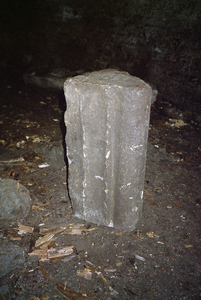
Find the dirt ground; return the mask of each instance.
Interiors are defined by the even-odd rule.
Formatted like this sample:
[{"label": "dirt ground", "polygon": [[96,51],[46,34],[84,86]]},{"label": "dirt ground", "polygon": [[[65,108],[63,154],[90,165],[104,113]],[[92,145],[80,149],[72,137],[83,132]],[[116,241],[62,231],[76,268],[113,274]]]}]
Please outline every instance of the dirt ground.
[{"label": "dirt ground", "polygon": [[[2,229],[0,243],[7,241],[23,248],[25,252],[26,262],[23,269],[15,270],[1,279],[1,285],[6,285],[10,288],[7,298],[0,295],[0,299],[44,299],[99,299],[103,300],[116,299],[183,299],[201,300],[201,136],[201,125],[192,122],[193,114],[182,122],[176,108],[171,108],[176,115],[177,122],[169,121],[171,112],[164,114],[163,103],[155,101],[152,107],[144,191],[144,205],[141,223],[135,231],[122,233],[112,228],[85,223],[72,215],[71,203],[68,197],[66,180],[67,174],[64,144],[65,128],[63,118],[66,107],[63,93],[51,90],[25,86],[17,73],[4,78],[1,84],[0,117],[0,177],[16,179],[30,191],[32,202],[32,209],[28,217],[23,221],[23,225],[34,227],[34,232],[19,235],[18,226]],[[73,252],[69,255],[41,261],[38,256],[28,255],[36,249],[35,242],[42,234],[42,227],[55,234],[52,243],[49,247],[60,247],[73,246]],[[16,163],[3,163],[3,161],[23,157],[25,161]],[[50,166],[43,168],[38,167],[45,162]]]}]

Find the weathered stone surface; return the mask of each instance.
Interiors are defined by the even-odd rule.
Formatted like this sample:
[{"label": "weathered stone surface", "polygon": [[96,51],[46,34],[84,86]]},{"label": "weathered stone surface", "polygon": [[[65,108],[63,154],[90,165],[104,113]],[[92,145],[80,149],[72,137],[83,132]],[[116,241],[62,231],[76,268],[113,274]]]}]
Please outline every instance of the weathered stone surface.
[{"label": "weathered stone surface", "polygon": [[9,273],[9,272],[14,270],[17,268],[22,268],[25,261],[24,252],[25,251],[21,248],[20,247],[8,242],[1,242],[0,245],[0,278],[4,276]]},{"label": "weathered stone surface", "polygon": [[65,96],[67,104],[67,109],[65,113],[65,122],[67,129],[66,140],[69,169],[68,183],[69,193],[72,202],[74,214],[80,218],[95,223],[113,227],[125,231],[135,229],[142,212],[144,179],[151,99],[152,93],[150,86],[138,78],[131,76],[127,73],[114,70],[102,70],[86,75],[78,76],[67,80],[64,85]]},{"label": "weathered stone surface", "polygon": [[10,226],[17,222],[21,221],[26,217],[30,210],[31,202],[30,194],[29,192],[23,185],[16,181],[12,179],[4,179],[0,180],[0,228]]}]

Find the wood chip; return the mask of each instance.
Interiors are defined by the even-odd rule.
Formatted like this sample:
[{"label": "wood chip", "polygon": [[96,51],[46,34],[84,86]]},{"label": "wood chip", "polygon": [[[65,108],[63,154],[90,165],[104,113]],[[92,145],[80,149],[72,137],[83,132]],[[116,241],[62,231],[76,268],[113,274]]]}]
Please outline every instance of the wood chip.
[{"label": "wood chip", "polygon": [[17,241],[21,240],[21,237],[11,237],[10,240]]},{"label": "wood chip", "polygon": [[41,237],[36,241],[35,246],[36,247],[38,247],[43,244],[51,240],[55,235],[55,233],[49,233],[51,234],[47,234],[43,237]]},{"label": "wood chip", "polygon": [[185,245],[185,248],[192,248],[194,246],[192,245]]},{"label": "wood chip", "polygon": [[176,207],[180,207],[179,206],[178,202],[175,201],[174,203]]},{"label": "wood chip", "polygon": [[144,192],[148,195],[151,195],[145,190],[144,188]]},{"label": "wood chip", "polygon": [[33,295],[30,295],[28,299],[31,300],[39,300],[41,299]]},{"label": "wood chip", "polygon": [[45,279],[46,281],[47,279],[47,274],[45,270],[44,266],[40,265],[41,270]]},{"label": "wood chip", "polygon": [[69,255],[73,253],[74,251],[74,246],[71,246],[67,247],[58,248],[44,249],[36,249],[30,253],[28,253],[28,255],[33,256],[38,256],[40,259],[40,261],[43,261],[55,258],[57,258]]},{"label": "wood chip", "polygon": [[116,272],[117,269],[105,268],[104,271],[105,272],[111,273]]},{"label": "wood chip", "polygon": [[123,234],[117,231],[115,231],[115,235],[117,236],[121,236]]},{"label": "wood chip", "polygon": [[154,238],[154,232],[147,232],[146,235],[150,238]]},{"label": "wood chip", "polygon": [[40,234],[43,235],[47,234],[52,233],[56,234],[61,232],[65,230],[67,228],[65,227],[62,227],[58,228],[41,228],[40,230]]},{"label": "wood chip", "polygon": [[25,161],[23,157],[21,157],[17,158],[8,160],[0,161],[0,164],[6,164],[13,163],[24,162]]},{"label": "wood chip", "polygon": [[44,211],[43,210],[45,209],[41,207],[36,205],[32,205],[32,210]]},{"label": "wood chip", "polygon": [[47,250],[43,249],[36,249],[32,252],[27,254],[30,256],[38,256],[40,259],[40,261],[44,261],[49,259],[48,258]]},{"label": "wood chip", "polygon": [[71,300],[89,300],[93,298],[90,297],[86,297],[84,296],[80,293],[78,293],[72,290],[65,285],[63,284],[58,283],[57,286],[58,291],[60,292],[62,296],[67,297]]},{"label": "wood chip", "polygon": [[46,249],[46,250],[51,248],[54,247],[55,247],[55,240],[51,240],[45,243],[40,246],[40,249]]},{"label": "wood chip", "polygon": [[84,232],[89,232],[94,230],[97,228],[92,228],[86,229],[86,227],[82,224],[78,225],[80,224],[76,225],[78,224],[71,226],[70,225],[67,229],[66,227],[65,233],[70,234],[76,234],[80,235]]},{"label": "wood chip", "polygon": [[116,263],[117,268],[118,267],[122,265],[122,262],[118,261]]},{"label": "wood chip", "polygon": [[142,241],[143,240],[135,235],[135,237],[138,241]]},{"label": "wood chip", "polygon": [[107,280],[103,275],[101,272],[95,271],[95,272],[98,276],[102,278],[103,281],[107,284],[110,291],[113,291],[113,289],[110,285],[109,287],[109,284]]},{"label": "wood chip", "polygon": [[77,276],[88,280],[91,280],[92,276],[92,270],[87,268],[82,268],[84,269],[78,269],[76,273]]},{"label": "wood chip", "polygon": [[86,229],[85,225],[83,224],[73,224],[67,227],[53,228],[50,229],[44,228],[43,227],[40,231],[41,234],[49,233],[52,232],[52,233],[54,232],[55,234],[62,231],[67,234],[75,234],[80,235],[84,232],[82,231],[87,232],[93,231],[97,228],[92,228]]},{"label": "wood chip", "polygon": [[48,256],[49,259],[61,257],[69,255],[73,253],[74,253],[74,246],[68,246],[68,247],[52,248],[47,250]]},{"label": "wood chip", "polygon": [[32,233],[34,229],[34,227],[26,226],[20,223],[18,223],[18,233],[19,235],[23,234]]}]

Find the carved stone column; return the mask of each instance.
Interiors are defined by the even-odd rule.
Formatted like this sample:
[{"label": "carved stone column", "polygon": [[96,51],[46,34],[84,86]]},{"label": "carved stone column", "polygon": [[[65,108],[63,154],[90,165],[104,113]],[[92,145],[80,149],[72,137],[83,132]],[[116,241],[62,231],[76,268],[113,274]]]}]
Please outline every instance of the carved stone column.
[{"label": "carved stone column", "polygon": [[64,87],[67,109],[65,113],[65,122],[67,129],[66,138],[68,165],[68,187],[74,214],[78,217],[87,221],[113,227],[123,231],[130,231],[136,228],[141,216],[143,203],[143,192],[147,144],[152,90],[145,82],[124,72],[109,69],[90,73],[87,75],[82,75],[66,80]]}]

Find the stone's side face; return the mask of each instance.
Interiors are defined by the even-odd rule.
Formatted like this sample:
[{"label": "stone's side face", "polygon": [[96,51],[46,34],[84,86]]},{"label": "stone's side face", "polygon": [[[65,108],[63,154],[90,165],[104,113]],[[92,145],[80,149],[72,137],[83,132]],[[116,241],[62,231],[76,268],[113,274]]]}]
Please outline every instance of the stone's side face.
[{"label": "stone's side face", "polygon": [[74,214],[78,217],[87,221],[116,228],[123,231],[129,231],[134,230],[141,217],[143,202],[143,192],[147,144],[152,90],[145,82],[124,72],[109,69],[90,73],[89,75],[76,76],[76,77],[66,80],[64,87],[67,109],[65,113],[65,122],[67,129],[66,138],[68,165],[69,174],[68,179],[69,194],[71,198]]}]

